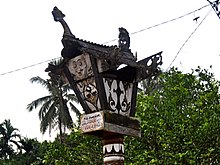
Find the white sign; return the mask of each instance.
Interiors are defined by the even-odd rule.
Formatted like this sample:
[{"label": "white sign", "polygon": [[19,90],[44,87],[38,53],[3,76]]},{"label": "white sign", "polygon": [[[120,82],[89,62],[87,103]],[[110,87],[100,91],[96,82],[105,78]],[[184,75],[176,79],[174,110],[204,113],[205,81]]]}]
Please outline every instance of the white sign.
[{"label": "white sign", "polygon": [[88,132],[99,130],[104,128],[104,125],[103,116],[101,112],[94,112],[96,113],[87,114],[82,116],[81,121],[80,127],[83,133]]}]

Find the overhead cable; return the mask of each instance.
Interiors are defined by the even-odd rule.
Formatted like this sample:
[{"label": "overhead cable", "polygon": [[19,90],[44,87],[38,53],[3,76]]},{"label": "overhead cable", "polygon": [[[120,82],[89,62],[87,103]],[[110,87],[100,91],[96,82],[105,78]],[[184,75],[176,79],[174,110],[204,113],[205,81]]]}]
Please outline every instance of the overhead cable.
[{"label": "overhead cable", "polygon": [[58,58],[60,57],[58,57],[53,59],[52,59],[37,63],[31,65],[21,68],[10,71],[3,73],[0,74],[0,76],[1,76],[15,72],[29,68],[39,65],[44,63],[49,62]]},{"label": "overhead cable", "polygon": [[[145,31],[156,27],[162,25],[175,21],[185,17],[194,13],[197,11],[198,11],[204,8],[209,6],[209,4],[206,5],[201,7],[195,10],[180,16],[166,21],[162,22],[146,28],[140,30],[130,33],[130,35],[132,35]],[[118,39],[114,39],[110,40],[106,42],[102,43],[105,44],[116,41]]]},{"label": "overhead cable", "polygon": [[172,61],[169,66],[166,70],[168,70],[174,62],[175,61],[177,57],[180,53],[183,48],[189,40],[198,29],[207,17],[210,13],[211,11],[210,9],[203,19],[193,31],[185,41],[180,48]]}]

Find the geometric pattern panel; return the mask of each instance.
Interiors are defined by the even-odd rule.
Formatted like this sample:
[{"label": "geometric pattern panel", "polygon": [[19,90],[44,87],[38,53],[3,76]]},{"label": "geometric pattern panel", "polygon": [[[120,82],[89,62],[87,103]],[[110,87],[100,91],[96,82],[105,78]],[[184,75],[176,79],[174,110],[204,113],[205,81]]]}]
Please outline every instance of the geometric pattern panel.
[{"label": "geometric pattern panel", "polygon": [[107,102],[111,111],[115,113],[120,114],[124,116],[130,116],[131,106],[132,91],[133,85],[132,83],[125,82],[118,80],[107,78],[103,78],[104,85],[107,98]]}]

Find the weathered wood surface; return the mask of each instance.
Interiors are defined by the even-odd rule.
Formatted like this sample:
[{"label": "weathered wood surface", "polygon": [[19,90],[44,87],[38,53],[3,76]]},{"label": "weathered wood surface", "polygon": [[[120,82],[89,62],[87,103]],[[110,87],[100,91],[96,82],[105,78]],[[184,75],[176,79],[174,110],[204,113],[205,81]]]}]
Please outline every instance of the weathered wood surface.
[{"label": "weathered wood surface", "polygon": [[94,113],[82,115],[81,120],[80,128],[82,133],[86,133],[95,135],[102,138],[104,136],[109,133],[115,133],[123,135],[127,135],[140,137],[141,135],[140,126],[140,122],[138,119],[131,117],[129,117],[114,113],[111,112],[106,110],[107,111],[94,112]]}]

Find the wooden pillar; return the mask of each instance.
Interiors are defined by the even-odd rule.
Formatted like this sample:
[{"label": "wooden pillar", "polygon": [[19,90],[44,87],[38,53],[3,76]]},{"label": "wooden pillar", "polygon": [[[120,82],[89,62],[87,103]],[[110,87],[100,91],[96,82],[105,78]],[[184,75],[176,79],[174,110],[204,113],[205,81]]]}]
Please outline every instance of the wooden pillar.
[{"label": "wooden pillar", "polygon": [[124,165],[124,150],[125,152],[124,145],[124,139],[122,135],[114,134],[116,135],[108,136],[110,137],[105,137],[102,142],[103,142],[103,145],[104,165]]}]

